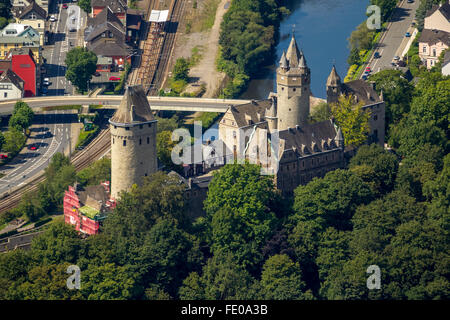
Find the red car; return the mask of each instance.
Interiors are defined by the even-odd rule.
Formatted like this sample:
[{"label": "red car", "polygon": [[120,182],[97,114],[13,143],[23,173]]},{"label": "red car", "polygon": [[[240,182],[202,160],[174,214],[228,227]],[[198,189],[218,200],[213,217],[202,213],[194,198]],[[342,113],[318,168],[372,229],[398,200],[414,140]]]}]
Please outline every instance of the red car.
[{"label": "red car", "polygon": [[8,157],[8,156],[4,154],[0,154],[0,159],[7,159]]},{"label": "red car", "polygon": [[370,72],[371,72],[371,68],[369,67],[368,66],[365,70],[365,71]]},{"label": "red car", "polygon": [[121,80],[120,77],[111,76],[109,79],[109,81],[120,81]]},{"label": "red car", "polygon": [[33,145],[31,146],[29,146],[29,150],[37,150],[37,147]]},{"label": "red car", "polygon": [[62,6],[63,9],[67,9],[68,7],[68,5],[64,3]]}]

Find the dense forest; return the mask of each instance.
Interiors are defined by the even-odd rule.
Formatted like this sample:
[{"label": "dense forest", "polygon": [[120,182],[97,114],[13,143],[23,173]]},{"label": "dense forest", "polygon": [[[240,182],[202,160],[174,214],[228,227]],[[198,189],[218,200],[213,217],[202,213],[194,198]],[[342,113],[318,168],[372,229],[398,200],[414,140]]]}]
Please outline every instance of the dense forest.
[{"label": "dense forest", "polygon": [[[415,83],[405,80],[401,71],[385,70],[370,77],[386,101],[386,116],[387,142],[392,149],[386,150],[377,145],[362,145],[345,168],[336,170],[297,188],[292,198],[283,197],[274,187],[272,177],[260,175],[260,167],[250,164],[228,164],[215,173],[204,204],[206,215],[193,221],[187,218],[183,186],[174,178],[161,171],[147,178],[143,186],[124,193],[116,209],[105,221],[100,234],[83,239],[70,226],[60,222],[53,223],[43,234],[33,240],[31,251],[17,250],[0,255],[0,299],[281,299],[310,300],[399,299],[450,299],[450,250],[449,246],[450,164],[449,148],[450,94],[450,78],[442,76],[439,70],[421,70]],[[77,174],[65,156],[56,155],[46,173],[48,180],[40,192],[48,196],[65,189],[76,179],[86,185],[97,183],[109,175],[107,160]],[[68,290],[66,286],[68,265],[78,265],[81,270],[81,290]],[[381,288],[369,290],[366,285],[367,267],[377,264],[381,271]],[[239,58],[242,67],[252,69]],[[261,21],[272,21],[273,17],[267,16]],[[242,1],[243,5],[258,2]]]}]

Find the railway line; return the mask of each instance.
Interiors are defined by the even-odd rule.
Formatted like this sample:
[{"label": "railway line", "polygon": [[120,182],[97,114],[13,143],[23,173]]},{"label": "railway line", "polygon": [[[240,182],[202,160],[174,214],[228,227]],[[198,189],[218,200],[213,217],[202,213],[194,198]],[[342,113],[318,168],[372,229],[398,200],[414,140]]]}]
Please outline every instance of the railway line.
[{"label": "railway line", "polygon": [[[89,166],[93,162],[104,155],[110,149],[110,139],[109,128],[108,128],[101,131],[99,135],[84,149],[74,155],[71,160],[72,163],[75,167],[76,171],[79,171]],[[45,176],[43,172],[32,179],[33,180],[28,181],[26,186],[14,191],[6,197],[0,200],[0,214],[4,212],[12,209],[18,205],[23,195],[28,192],[32,192],[37,190],[39,184],[45,180]]]}]

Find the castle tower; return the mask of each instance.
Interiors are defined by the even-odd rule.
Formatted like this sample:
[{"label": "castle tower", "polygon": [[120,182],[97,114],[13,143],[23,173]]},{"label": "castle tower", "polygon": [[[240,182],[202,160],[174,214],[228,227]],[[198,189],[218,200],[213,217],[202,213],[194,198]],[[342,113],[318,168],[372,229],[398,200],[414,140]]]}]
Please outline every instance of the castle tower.
[{"label": "castle tower", "polygon": [[271,98],[272,102],[270,107],[267,111],[265,117],[268,123],[269,131],[270,132],[275,132],[273,131],[277,130],[277,120],[278,122],[277,115],[277,100],[276,96],[272,96]]},{"label": "castle tower", "polygon": [[327,80],[326,86],[327,90],[327,102],[328,104],[337,103],[340,95],[341,80],[338,74],[337,73],[335,66],[333,65],[331,72]]},{"label": "castle tower", "polygon": [[145,93],[141,85],[138,86],[128,86],[118,109],[109,121],[110,125],[111,139],[111,196],[117,199],[120,192],[129,190],[133,184],[141,185],[142,177],[149,175],[157,171],[156,134],[157,121],[153,115]]},{"label": "castle tower", "polygon": [[293,128],[297,125],[301,126],[306,124],[308,119],[310,108],[310,70],[307,66],[306,60],[303,53],[299,51],[294,35],[292,38],[287,52],[283,53],[277,73],[277,106],[278,130],[284,130],[290,127]]}]

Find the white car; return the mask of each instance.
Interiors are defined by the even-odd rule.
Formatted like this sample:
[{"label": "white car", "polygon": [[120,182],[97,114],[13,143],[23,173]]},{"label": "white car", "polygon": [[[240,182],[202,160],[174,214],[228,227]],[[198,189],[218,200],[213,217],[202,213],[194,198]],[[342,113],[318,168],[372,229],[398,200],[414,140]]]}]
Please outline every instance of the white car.
[{"label": "white car", "polygon": [[51,15],[49,19],[51,22],[55,22],[57,20],[55,16],[53,15]]}]

